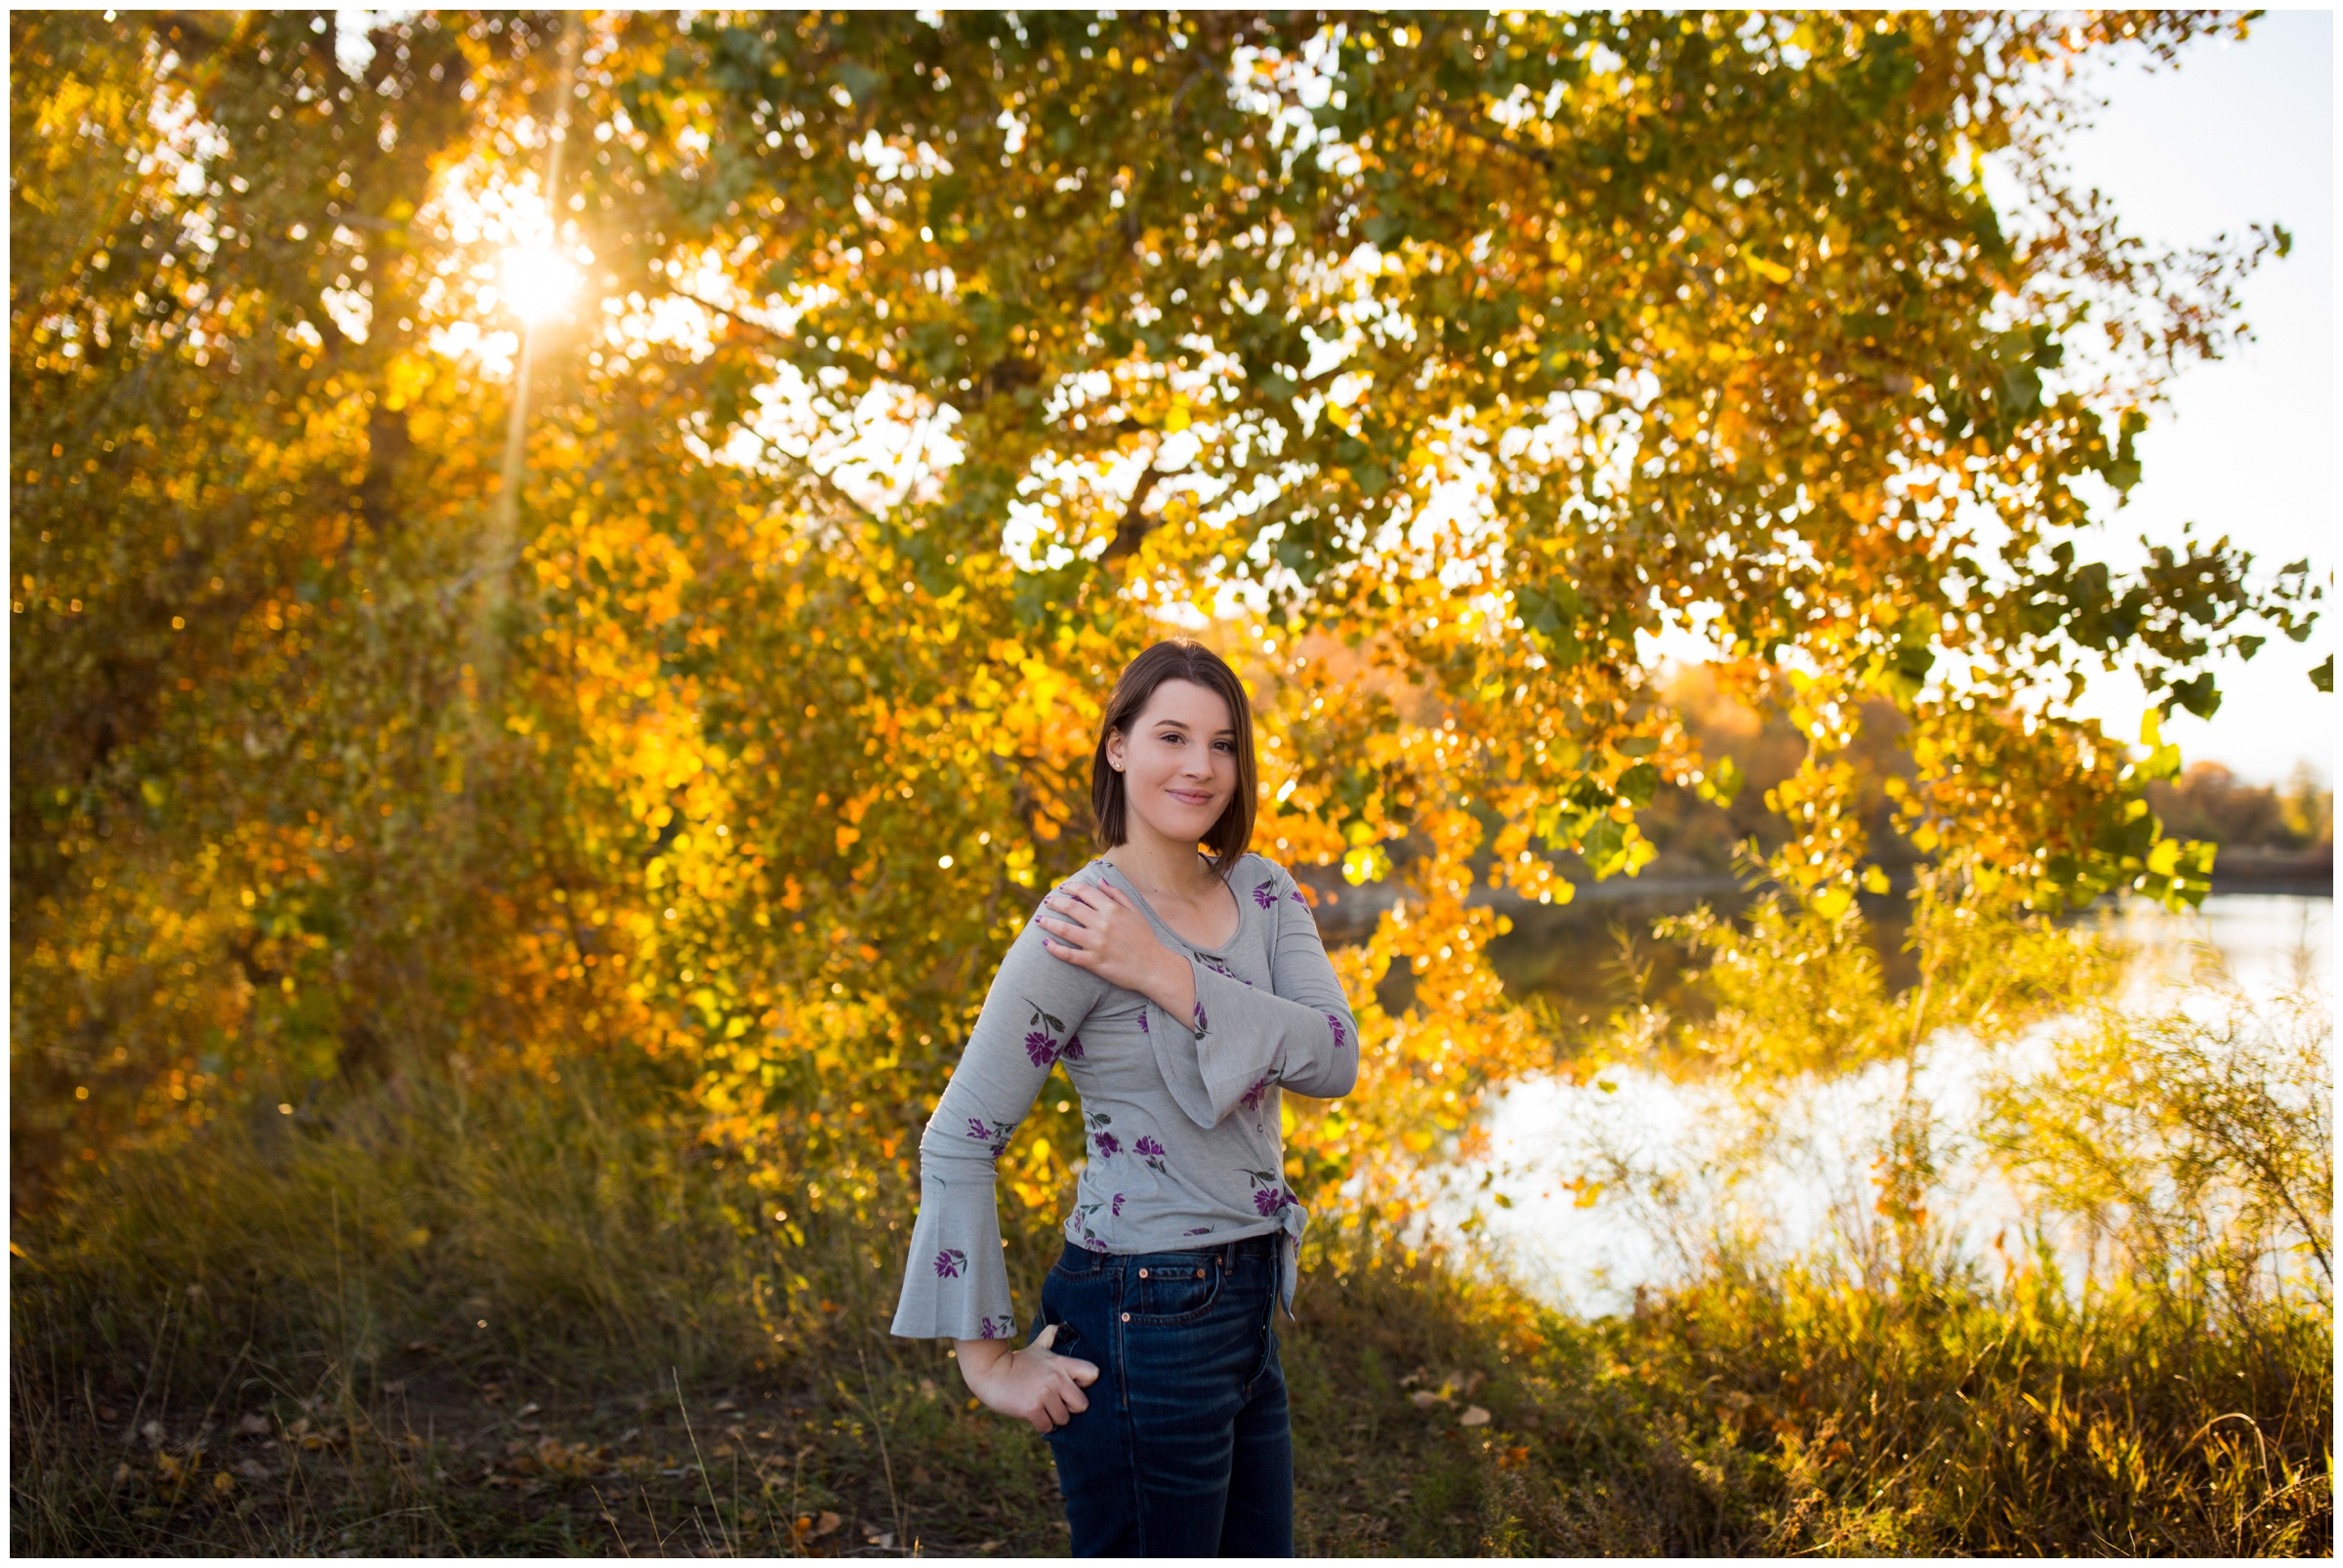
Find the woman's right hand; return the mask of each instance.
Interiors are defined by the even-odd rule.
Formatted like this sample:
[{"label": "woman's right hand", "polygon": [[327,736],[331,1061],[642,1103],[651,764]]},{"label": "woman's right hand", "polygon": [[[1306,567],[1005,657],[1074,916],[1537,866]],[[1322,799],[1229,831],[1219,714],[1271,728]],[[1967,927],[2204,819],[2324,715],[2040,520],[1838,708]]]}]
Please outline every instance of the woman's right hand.
[{"label": "woman's right hand", "polygon": [[1031,1423],[1037,1432],[1048,1434],[1089,1406],[1083,1388],[1097,1379],[1099,1369],[1088,1362],[1052,1351],[1058,1326],[1050,1324],[1028,1346],[1013,1349],[1007,1341],[957,1341],[957,1355],[966,1383],[988,1409]]}]

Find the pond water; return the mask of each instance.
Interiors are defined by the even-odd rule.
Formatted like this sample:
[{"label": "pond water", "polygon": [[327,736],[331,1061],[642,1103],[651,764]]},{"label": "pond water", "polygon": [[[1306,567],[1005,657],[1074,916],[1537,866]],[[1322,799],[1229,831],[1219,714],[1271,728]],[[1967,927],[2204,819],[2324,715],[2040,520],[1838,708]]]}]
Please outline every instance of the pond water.
[{"label": "pond water", "polygon": [[[1664,1285],[1685,1274],[1713,1215],[1731,1212],[1791,1254],[1831,1233],[1871,1222],[1870,1148],[1908,1089],[1953,1127],[1972,1126],[1987,1064],[1980,1051],[1940,1040],[1909,1087],[1901,1067],[1880,1066],[1807,1086],[1783,1113],[1768,1158],[1755,1172],[1721,1143],[1736,1119],[1717,1114],[1708,1086],[1679,1083],[1654,1072],[1614,1070],[1585,1086],[1540,1078],[1516,1085],[1486,1111],[1490,1154],[1451,1170],[1449,1192],[1432,1208],[1431,1223],[1553,1304],[1588,1314],[1622,1310],[1640,1285]],[[2251,996],[2308,984],[2332,995],[2332,900],[2272,893],[2210,896],[2201,910],[2181,917],[2136,901],[2116,918],[2118,928],[2140,947],[2137,987],[2181,984],[2218,964]],[[2015,1242],[2016,1202],[1981,1162],[1953,1162],[1941,1200],[1964,1245],[1982,1252],[2000,1238]],[[1654,1206],[1614,1186],[1588,1199],[1587,1178],[1621,1168],[1666,1176],[1676,1201]]]}]

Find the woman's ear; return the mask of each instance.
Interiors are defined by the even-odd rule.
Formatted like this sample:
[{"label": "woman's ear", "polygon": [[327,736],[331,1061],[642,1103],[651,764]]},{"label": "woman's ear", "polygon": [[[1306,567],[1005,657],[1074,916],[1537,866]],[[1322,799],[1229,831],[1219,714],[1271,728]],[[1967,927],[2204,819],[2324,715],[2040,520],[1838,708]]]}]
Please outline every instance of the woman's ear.
[{"label": "woman's ear", "polygon": [[1120,729],[1108,731],[1105,744],[1106,754],[1111,766],[1119,773],[1125,770],[1127,759],[1125,736]]}]

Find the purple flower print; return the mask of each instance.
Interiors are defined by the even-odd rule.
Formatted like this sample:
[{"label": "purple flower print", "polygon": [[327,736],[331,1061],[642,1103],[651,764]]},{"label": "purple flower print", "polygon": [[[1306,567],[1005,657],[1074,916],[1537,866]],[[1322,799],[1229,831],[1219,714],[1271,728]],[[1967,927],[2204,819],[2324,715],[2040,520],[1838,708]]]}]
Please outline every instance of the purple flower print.
[{"label": "purple flower print", "polygon": [[1138,1015],[1138,1027],[1143,1036],[1151,1033],[1148,1023],[1148,1015],[1146,1011],[1143,1007]]},{"label": "purple flower print", "polygon": [[1264,882],[1256,887],[1253,892],[1254,900],[1260,909],[1267,910],[1273,908],[1277,900],[1273,882]]},{"label": "purple flower print", "polygon": [[1058,1037],[1068,1032],[1063,1021],[1036,1007],[1029,1020],[1029,1030],[1024,1040],[1025,1051],[1033,1064],[1046,1069],[1057,1059],[1060,1053]]},{"label": "purple flower print", "polygon": [[1338,1014],[1329,1012],[1326,1016],[1329,1023],[1336,1049],[1339,1051],[1348,1048],[1347,1032]]},{"label": "purple flower print", "polygon": [[936,1257],[933,1267],[938,1277],[956,1279],[961,1278],[966,1263],[966,1258],[964,1252],[957,1249],[944,1249]]},{"label": "purple flower print", "polygon": [[993,1318],[988,1315],[980,1320],[980,1338],[986,1340],[998,1338]]},{"label": "purple flower print", "polygon": [[992,1153],[996,1158],[1005,1151],[1014,1129],[1013,1124],[1004,1123],[993,1123],[989,1126],[984,1122],[975,1118],[969,1118],[967,1137],[987,1143]]},{"label": "purple flower print", "polygon": [[1240,1098],[1239,1102],[1245,1109],[1252,1110],[1257,1108],[1270,1086],[1272,1081],[1269,1076],[1264,1075],[1251,1086]]},{"label": "purple flower print", "polygon": [[1122,1208],[1125,1201],[1125,1194],[1118,1192],[1112,1196],[1110,1213],[1114,1217],[1119,1217]]},{"label": "purple flower print", "polygon": [[1192,1034],[1198,1039],[1204,1038],[1208,1029],[1207,1017],[1202,1002],[1198,1001],[1194,1008]]},{"label": "purple flower print", "polygon": [[1090,1130],[1089,1140],[1101,1158],[1111,1158],[1121,1152],[1122,1144],[1117,1136],[1107,1130],[1112,1118],[1106,1113],[1089,1113],[1086,1118]]},{"label": "purple flower print", "polygon": [[1133,1150],[1149,1168],[1160,1174],[1169,1174],[1165,1147],[1151,1135],[1142,1135],[1134,1143]]},{"label": "purple flower print", "polygon": [[1084,1047],[1078,1035],[1069,1037],[1059,1054],[1062,1060],[1075,1061],[1084,1059]]},{"label": "purple flower print", "polygon": [[1097,1211],[1104,1206],[1103,1201],[1079,1205],[1069,1218],[1067,1227],[1069,1238],[1084,1249],[1095,1253],[1103,1253],[1108,1250],[1106,1244],[1094,1232],[1091,1221]]},{"label": "purple flower print", "polygon": [[1309,907],[1307,898],[1297,888],[1288,894],[1292,900],[1302,905],[1306,911]]},{"label": "purple flower print", "polygon": [[1276,1173],[1263,1171],[1247,1171],[1247,1175],[1254,1187],[1253,1200],[1257,1214],[1264,1217],[1276,1215],[1289,1206],[1295,1199]]},{"label": "purple flower print", "polygon": [[1212,1228],[1208,1226],[1192,1227],[1182,1232],[1182,1236],[1194,1236],[1210,1234]]}]

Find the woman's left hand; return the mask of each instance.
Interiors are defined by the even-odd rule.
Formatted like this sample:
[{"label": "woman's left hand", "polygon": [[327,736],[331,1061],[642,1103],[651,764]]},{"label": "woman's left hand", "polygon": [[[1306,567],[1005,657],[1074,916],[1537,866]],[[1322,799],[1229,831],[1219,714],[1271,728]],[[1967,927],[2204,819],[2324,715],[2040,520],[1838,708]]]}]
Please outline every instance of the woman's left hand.
[{"label": "woman's left hand", "polygon": [[1115,986],[1146,995],[1176,1016],[1184,1017],[1193,1005],[1194,980],[1188,965],[1162,944],[1145,913],[1118,889],[1102,884],[1067,885],[1048,895],[1037,921],[1043,929],[1046,950],[1061,960],[1091,971]]}]

